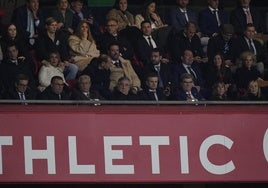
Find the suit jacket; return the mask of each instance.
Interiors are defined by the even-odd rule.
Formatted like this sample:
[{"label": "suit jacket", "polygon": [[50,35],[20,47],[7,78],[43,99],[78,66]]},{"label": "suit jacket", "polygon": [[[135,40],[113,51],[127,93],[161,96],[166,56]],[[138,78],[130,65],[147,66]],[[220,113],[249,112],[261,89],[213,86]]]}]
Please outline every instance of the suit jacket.
[{"label": "suit jacket", "polygon": [[[139,38],[136,44],[135,54],[136,54],[138,58],[143,64],[144,65],[146,65],[150,60],[152,49],[149,45],[146,39],[142,36],[143,37]],[[154,37],[152,35],[152,37],[156,44],[157,47],[158,45],[158,43]]]},{"label": "suit jacket", "polygon": [[101,52],[103,53],[107,53],[108,46],[113,43],[117,43],[119,44],[120,52],[121,53],[123,58],[128,59],[133,59],[134,51],[132,46],[128,40],[123,36],[119,35],[121,34],[119,32],[116,38],[114,36],[107,32],[105,32],[105,33],[101,35],[101,40],[98,41],[98,45]]},{"label": "suit jacket", "polygon": [[71,98],[74,100],[89,100],[96,99],[103,100],[104,98],[100,95],[98,91],[90,90],[90,96],[88,97],[82,92],[78,89],[75,89],[72,93]]},{"label": "suit jacket", "polygon": [[[23,37],[24,37],[27,41],[30,35],[31,34],[27,31],[28,20],[28,16],[27,9],[26,5],[22,5],[24,6],[21,6],[16,9],[15,10],[13,14],[14,14],[12,22],[15,23],[17,27],[17,31],[19,31]],[[41,32],[44,26],[44,17],[42,12],[40,8],[39,9],[37,15],[40,21],[40,22],[37,28],[37,32]]]},{"label": "suit jacket", "polygon": [[[210,37],[211,37],[213,33],[219,33],[220,31],[220,26],[219,28],[217,21],[216,16],[207,6],[207,8],[200,12],[199,16],[199,20],[198,22],[201,33]],[[218,10],[218,14],[220,21],[221,24],[225,24],[228,23],[228,18],[226,13],[222,10]]]},{"label": "suit jacket", "polygon": [[171,55],[175,62],[176,61],[180,60],[183,53],[186,49],[190,49],[193,53],[194,56],[197,56],[204,57],[205,55],[204,51],[203,51],[200,38],[195,34],[190,41],[189,38],[185,36],[185,35],[183,30],[174,36],[174,38],[170,41],[170,45],[169,47],[171,54]]},{"label": "suit jacket", "polygon": [[[204,80],[202,76],[201,70],[199,66],[199,63],[195,62],[193,62],[191,66],[191,67],[195,73],[197,77],[198,78],[194,79],[194,82],[196,86],[204,87]],[[187,71],[184,67],[182,63],[180,63],[177,67],[175,71],[176,71],[177,75],[176,73],[177,84],[179,85],[180,81],[179,80],[182,74],[187,73]]]},{"label": "suit jacket", "polygon": [[[242,7],[239,7],[237,8],[231,12],[230,18],[230,22],[234,27],[235,32],[239,35],[242,35],[247,25],[246,16]],[[250,7],[251,16],[252,16],[253,23],[257,32],[260,33],[264,31],[264,25],[262,16],[260,13],[260,11],[253,7]]]},{"label": "suit jacket", "polygon": [[[174,75],[172,73],[170,65],[165,63],[160,63],[160,76],[163,83],[164,89],[168,84],[168,82],[170,82],[172,83],[174,79]],[[142,85],[143,87],[141,88],[145,88],[146,75],[148,75],[150,73],[156,73],[157,75],[157,71],[155,69],[153,64],[151,63],[150,63],[145,66],[147,67],[144,67],[144,71],[143,75],[144,77],[142,79]]]},{"label": "suit jacket", "polygon": [[[176,100],[187,100],[187,95],[185,91],[180,88],[180,89],[177,90],[175,97]],[[200,100],[204,100],[203,96],[199,93],[195,87],[194,86],[191,90],[191,94],[193,95],[195,99]]]},{"label": "suit jacket", "polygon": [[56,19],[58,23],[62,23],[64,24],[60,30],[68,31],[67,30],[69,29],[67,28],[72,28],[73,18],[73,12],[68,8],[65,13],[65,19],[62,14],[58,8],[56,8],[52,13],[53,18],[55,18]]},{"label": "suit jacket", "polygon": [[131,81],[133,87],[137,87],[139,88],[141,87],[141,83],[139,78],[133,68],[130,61],[122,58],[123,57],[119,57],[119,61],[120,61],[122,65],[123,66],[119,68],[114,65],[111,66],[110,71],[111,69],[110,80],[110,85],[109,87],[111,91],[112,91],[117,84],[118,79],[124,76],[128,77]]},{"label": "suit jacket", "polygon": [[[235,54],[237,59],[238,57],[239,59],[239,55],[240,56],[242,52],[246,51],[250,51],[250,48],[249,48],[247,40],[243,37],[245,36],[240,36],[242,37],[238,37],[235,43],[234,48]],[[256,51],[257,62],[264,61],[265,59],[265,53],[264,48],[259,41],[255,40],[253,40],[253,41]]]},{"label": "suit jacket", "polygon": [[[186,20],[183,11],[182,13],[180,9],[178,6],[171,9],[170,15],[171,25],[175,28],[176,32],[180,32],[183,28],[184,29],[187,22]],[[197,23],[197,19],[196,15],[192,9],[187,8],[187,13],[189,20],[189,21],[193,21],[193,22]]]},{"label": "suit jacket", "polygon": [[[143,90],[142,89],[139,93],[138,91],[138,98],[141,100],[147,100],[156,101],[155,97],[153,92],[150,92],[148,88],[147,88]],[[164,94],[164,90],[161,88],[157,88],[156,91],[157,96],[159,101],[162,100],[166,100],[166,96]]]},{"label": "suit jacket", "polygon": [[221,53],[223,56],[225,60],[230,60],[233,62],[235,62],[235,54],[234,50],[235,42],[236,39],[235,38],[231,38],[228,42],[229,50],[228,49],[225,53],[224,47],[225,45],[225,41],[223,38],[221,34],[214,36],[209,39],[207,49],[207,55],[209,59],[209,62],[212,62],[214,57],[216,53]]},{"label": "suit jacket", "polygon": [[68,92],[64,90],[60,95],[61,95],[61,99],[59,99],[59,95],[54,93],[51,88],[51,86],[48,86],[45,90],[38,95],[37,94],[37,99],[42,100],[71,100],[71,92]]},{"label": "suit jacket", "polygon": [[138,100],[138,96],[131,93],[129,93],[126,95],[120,92],[120,91],[116,89],[112,92],[111,96],[111,100],[123,100],[121,101],[128,100]]},{"label": "suit jacket", "polygon": [[[8,91],[5,97],[7,99],[9,99],[20,100],[20,96],[19,95],[14,86],[13,88]],[[35,100],[36,98],[37,92],[31,89],[32,88],[27,88],[25,92],[24,91],[25,99],[28,100]]]}]

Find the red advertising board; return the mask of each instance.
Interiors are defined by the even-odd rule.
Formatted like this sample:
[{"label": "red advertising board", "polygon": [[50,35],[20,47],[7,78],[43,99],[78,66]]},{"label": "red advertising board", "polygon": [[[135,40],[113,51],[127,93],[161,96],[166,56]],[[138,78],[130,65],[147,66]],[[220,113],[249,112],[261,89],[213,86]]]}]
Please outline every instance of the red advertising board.
[{"label": "red advertising board", "polygon": [[268,182],[268,106],[228,106],[143,106],[122,106],[118,105],[98,106],[32,106],[14,105],[10,107],[1,106],[0,115],[0,182],[260,182]]}]

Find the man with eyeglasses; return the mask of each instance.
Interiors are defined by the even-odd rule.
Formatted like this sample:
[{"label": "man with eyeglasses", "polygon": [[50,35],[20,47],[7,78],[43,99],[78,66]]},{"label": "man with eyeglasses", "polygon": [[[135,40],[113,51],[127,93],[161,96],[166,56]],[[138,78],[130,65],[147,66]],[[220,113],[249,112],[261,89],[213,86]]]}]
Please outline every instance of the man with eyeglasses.
[{"label": "man with eyeglasses", "polygon": [[181,100],[192,101],[192,102],[200,100],[204,100],[203,96],[202,96],[194,86],[193,77],[192,75],[188,73],[185,73],[181,75],[181,81],[180,86],[181,86],[177,91],[175,95],[175,99],[177,100]]},{"label": "man with eyeglasses", "polygon": [[41,100],[70,100],[71,98],[71,91],[65,87],[64,81],[62,77],[58,76],[53,76],[55,77],[52,77],[50,86],[47,87],[43,92],[39,94],[37,98]]},{"label": "man with eyeglasses", "polygon": [[7,99],[22,100],[20,101],[27,100],[32,100],[36,99],[36,90],[33,89],[29,87],[29,78],[27,75],[23,74],[18,74],[16,78],[16,80],[14,84],[14,87],[10,89],[9,90],[6,95],[5,98]]}]

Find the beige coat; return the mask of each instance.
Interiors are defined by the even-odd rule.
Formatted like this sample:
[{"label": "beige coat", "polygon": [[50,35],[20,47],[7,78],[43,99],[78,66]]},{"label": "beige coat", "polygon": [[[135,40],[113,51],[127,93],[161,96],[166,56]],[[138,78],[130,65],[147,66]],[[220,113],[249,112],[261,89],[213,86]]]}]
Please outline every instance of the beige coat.
[{"label": "beige coat", "polygon": [[106,18],[107,20],[112,19],[114,19],[118,21],[118,23],[119,31],[126,28],[128,26],[133,26],[134,24],[134,18],[132,14],[130,12],[126,11],[126,16],[119,10],[115,9],[111,9],[113,10],[110,10],[106,16]]},{"label": "beige coat", "polygon": [[140,88],[141,87],[141,83],[140,80],[137,75],[132,66],[130,61],[122,58],[123,57],[119,57],[119,61],[120,60],[122,64],[122,68],[117,68],[114,64],[110,69],[111,72],[110,77],[110,85],[109,87],[111,91],[112,91],[117,84],[118,79],[124,76],[128,77],[130,79],[132,86],[132,87],[136,87]]},{"label": "beige coat", "polygon": [[81,39],[77,36],[75,35],[71,35],[68,40],[69,45],[70,49],[70,53],[73,57],[74,62],[78,67],[79,71],[83,71],[91,61],[93,58],[98,57],[99,57],[100,53],[96,46],[95,42],[90,42],[90,41],[85,39]]},{"label": "beige coat", "polygon": [[[141,28],[141,24],[145,19],[141,14],[137,14],[135,17],[135,23],[140,30]],[[158,22],[154,21],[156,22],[151,22],[152,26],[152,29],[157,29],[163,27],[164,25],[160,17],[159,16],[159,20]]]}]

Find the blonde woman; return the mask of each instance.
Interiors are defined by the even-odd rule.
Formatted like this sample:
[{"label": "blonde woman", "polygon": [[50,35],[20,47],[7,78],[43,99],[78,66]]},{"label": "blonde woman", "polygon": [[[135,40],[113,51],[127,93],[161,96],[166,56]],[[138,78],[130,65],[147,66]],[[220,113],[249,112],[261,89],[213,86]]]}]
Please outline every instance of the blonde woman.
[{"label": "blonde woman", "polygon": [[71,35],[68,40],[69,45],[70,49],[70,53],[72,57],[73,61],[78,67],[78,71],[83,71],[91,61],[94,58],[99,57],[100,53],[96,46],[95,40],[93,38],[91,34],[88,22],[86,20],[82,20],[78,25],[77,30],[74,35]]}]

